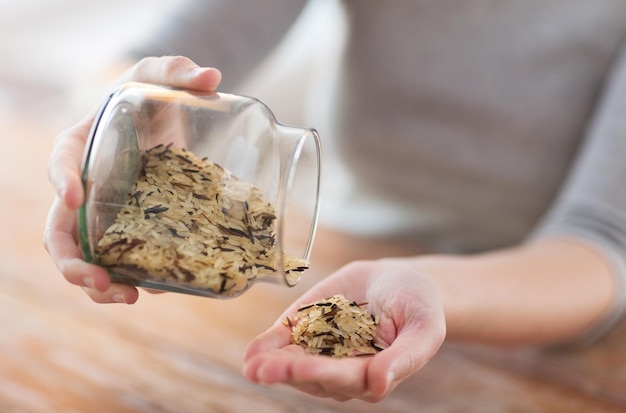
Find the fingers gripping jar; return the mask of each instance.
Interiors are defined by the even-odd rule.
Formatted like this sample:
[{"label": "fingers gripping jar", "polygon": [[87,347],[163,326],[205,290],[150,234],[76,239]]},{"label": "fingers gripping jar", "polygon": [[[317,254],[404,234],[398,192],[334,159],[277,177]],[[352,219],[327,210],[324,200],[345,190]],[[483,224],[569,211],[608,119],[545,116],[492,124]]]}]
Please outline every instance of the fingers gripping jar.
[{"label": "fingers gripping jar", "polygon": [[113,281],[149,288],[220,298],[236,297],[258,282],[269,282],[292,286],[298,282],[303,271],[307,268],[318,219],[321,158],[319,136],[315,130],[281,125],[262,102],[254,98],[222,93],[201,93],[141,83],[127,83],[115,90],[107,99],[93,124],[85,150],[82,176],[86,199],[78,214],[79,237],[84,260],[106,267]]}]

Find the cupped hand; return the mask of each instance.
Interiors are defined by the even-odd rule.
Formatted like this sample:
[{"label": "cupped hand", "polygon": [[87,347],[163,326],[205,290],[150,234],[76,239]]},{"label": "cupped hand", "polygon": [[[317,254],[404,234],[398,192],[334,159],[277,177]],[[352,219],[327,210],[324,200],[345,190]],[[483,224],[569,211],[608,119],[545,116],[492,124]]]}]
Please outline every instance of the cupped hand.
[{"label": "cupped hand", "polygon": [[[428,278],[403,259],[387,259],[375,261],[360,261],[345,266],[311,289],[288,308],[272,327],[252,341],[245,354],[243,372],[250,381],[266,385],[285,384],[319,397],[329,397],[340,401],[359,399],[371,402],[378,402],[390,394],[397,385],[425,365],[437,352],[445,337],[445,322],[442,302],[437,289]],[[348,300],[367,303],[369,313],[380,316],[376,341],[384,344],[386,348],[372,356],[333,358],[327,356],[306,354],[303,348],[290,343],[291,331],[284,323],[287,317],[294,319],[300,306],[326,298],[336,294],[343,294]]]},{"label": "cupped hand", "polygon": [[[133,303],[138,299],[137,289],[131,286],[111,283],[107,272],[102,268],[84,261],[78,246],[76,222],[76,212],[82,203],[84,196],[80,172],[83,153],[90,128],[95,116],[95,111],[77,124],[60,134],[55,142],[48,165],[49,178],[56,191],[56,197],[49,212],[43,240],[45,247],[59,270],[70,283],[81,286],[93,301],[100,303],[118,302]],[[118,82],[136,81],[204,91],[214,91],[221,81],[221,73],[215,68],[200,67],[187,58],[179,56],[145,58],[127,70],[121,77]]]}]

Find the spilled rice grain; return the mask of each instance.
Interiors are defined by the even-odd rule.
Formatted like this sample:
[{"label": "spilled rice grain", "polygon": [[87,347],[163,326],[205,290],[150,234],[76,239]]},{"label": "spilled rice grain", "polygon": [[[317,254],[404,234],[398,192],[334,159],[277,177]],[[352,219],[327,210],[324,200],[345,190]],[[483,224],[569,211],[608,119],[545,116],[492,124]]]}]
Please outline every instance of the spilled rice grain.
[{"label": "spilled rice grain", "polygon": [[285,319],[285,324],[291,328],[291,342],[304,347],[307,353],[325,355],[338,358],[362,355],[373,354],[382,349],[374,341],[377,326],[379,321],[378,317],[370,314],[360,304],[347,300],[343,295],[335,295],[329,298],[304,306],[298,309],[296,320]]}]

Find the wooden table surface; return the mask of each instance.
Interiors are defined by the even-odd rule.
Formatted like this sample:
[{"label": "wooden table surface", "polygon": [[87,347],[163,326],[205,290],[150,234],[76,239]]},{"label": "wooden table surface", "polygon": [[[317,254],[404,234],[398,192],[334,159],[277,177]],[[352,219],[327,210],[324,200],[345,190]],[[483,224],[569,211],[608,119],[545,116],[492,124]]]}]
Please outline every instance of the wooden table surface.
[{"label": "wooden table surface", "polygon": [[593,347],[571,352],[542,352],[531,349],[505,350],[449,343],[425,368],[400,386],[388,399],[376,405],[357,401],[342,403],[310,397],[284,387],[265,387],[248,383],[241,375],[241,357],[247,342],[273,322],[284,308],[320,277],[348,258],[362,257],[374,244],[343,241],[321,232],[313,258],[314,267],[294,289],[259,284],[238,299],[223,301],[173,294],[154,295],[143,293],[135,306],[93,304],[79,288],[66,283],[41,246],[42,231],[52,192],[47,180],[46,163],[56,130],[51,127],[14,118],[0,124],[3,143],[0,160],[2,198],[0,214],[0,412],[185,412],[457,412],[626,412],[626,324]]}]

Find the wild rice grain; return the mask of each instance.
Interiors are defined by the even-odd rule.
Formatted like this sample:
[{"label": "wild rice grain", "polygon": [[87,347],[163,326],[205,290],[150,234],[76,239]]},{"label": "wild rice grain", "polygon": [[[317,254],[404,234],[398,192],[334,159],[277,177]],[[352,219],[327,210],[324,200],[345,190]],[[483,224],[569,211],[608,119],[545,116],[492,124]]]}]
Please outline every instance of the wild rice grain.
[{"label": "wild rice grain", "polygon": [[329,298],[303,306],[298,311],[296,320],[287,319],[285,325],[291,326],[291,342],[304,347],[307,353],[326,355],[338,358],[372,354],[383,349],[374,343],[378,321],[378,317],[372,315],[363,308],[348,300],[343,295],[335,295]]},{"label": "wild rice grain", "polygon": [[[118,213],[114,223],[106,230],[95,249],[101,265],[117,270],[123,269],[138,270],[154,280],[206,290],[220,296],[236,295],[254,279],[275,275],[277,263],[275,244],[275,210],[268,200],[251,184],[238,179],[220,166],[180,148],[160,145],[144,152],[142,173],[129,195],[127,203]],[[308,268],[308,262],[286,254],[282,258],[286,275],[294,282],[299,271]]]}]

